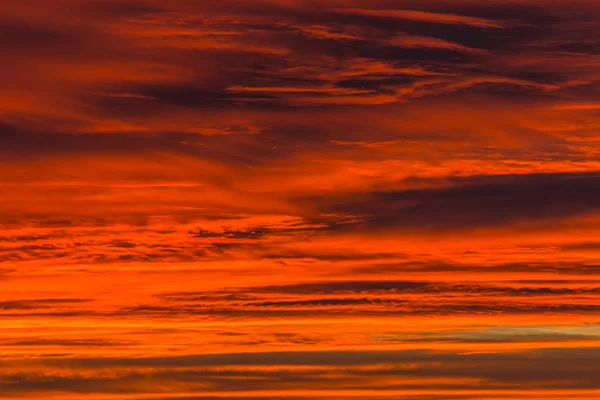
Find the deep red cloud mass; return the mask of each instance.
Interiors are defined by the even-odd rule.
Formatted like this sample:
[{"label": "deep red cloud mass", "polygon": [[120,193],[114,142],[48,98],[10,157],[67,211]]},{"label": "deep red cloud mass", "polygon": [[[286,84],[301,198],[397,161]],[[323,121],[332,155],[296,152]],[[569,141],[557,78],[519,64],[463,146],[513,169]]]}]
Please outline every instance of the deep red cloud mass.
[{"label": "deep red cloud mass", "polygon": [[600,399],[600,9],[596,0],[423,0],[237,0],[25,0],[0,3],[0,399],[274,399]]}]

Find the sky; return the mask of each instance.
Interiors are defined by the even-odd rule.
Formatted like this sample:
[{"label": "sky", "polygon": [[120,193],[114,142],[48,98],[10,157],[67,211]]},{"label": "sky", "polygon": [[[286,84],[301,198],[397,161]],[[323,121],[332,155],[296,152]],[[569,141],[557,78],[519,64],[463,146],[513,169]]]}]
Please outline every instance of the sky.
[{"label": "sky", "polygon": [[483,400],[600,399],[600,11],[597,0],[170,0],[26,0],[0,2],[0,399],[111,400],[301,400],[392,399],[421,400]]}]

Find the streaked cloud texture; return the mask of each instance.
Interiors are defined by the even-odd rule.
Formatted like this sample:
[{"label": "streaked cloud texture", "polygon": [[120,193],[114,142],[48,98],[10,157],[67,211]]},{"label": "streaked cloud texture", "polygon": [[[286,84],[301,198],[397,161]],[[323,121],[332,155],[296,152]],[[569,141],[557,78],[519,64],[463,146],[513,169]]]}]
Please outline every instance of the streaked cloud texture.
[{"label": "streaked cloud texture", "polygon": [[219,0],[25,0],[0,3],[0,399],[170,399],[416,399],[421,400],[600,399],[600,9],[596,0],[420,0]]}]

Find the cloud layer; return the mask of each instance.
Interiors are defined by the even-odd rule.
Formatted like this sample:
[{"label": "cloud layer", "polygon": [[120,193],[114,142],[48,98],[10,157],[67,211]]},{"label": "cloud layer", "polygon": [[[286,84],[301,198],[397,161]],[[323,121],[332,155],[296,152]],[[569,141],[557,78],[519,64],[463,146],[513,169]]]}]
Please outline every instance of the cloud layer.
[{"label": "cloud layer", "polygon": [[598,360],[600,345],[599,143],[600,17],[596,1],[491,0],[484,3],[467,0],[324,0],[190,1],[137,0],[33,1],[0,4],[0,188],[0,397],[19,399],[373,399],[600,399]]}]

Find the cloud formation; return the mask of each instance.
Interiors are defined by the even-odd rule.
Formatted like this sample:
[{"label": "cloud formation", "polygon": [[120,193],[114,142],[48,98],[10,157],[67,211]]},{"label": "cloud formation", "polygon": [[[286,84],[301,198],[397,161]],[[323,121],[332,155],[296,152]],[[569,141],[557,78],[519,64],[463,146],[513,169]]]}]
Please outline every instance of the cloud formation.
[{"label": "cloud formation", "polygon": [[600,397],[598,377],[600,267],[599,100],[600,14],[595,0],[492,0],[484,2],[465,0],[305,0],[222,0],[218,2],[183,0],[31,0],[0,4],[0,196],[0,397],[19,399],[334,399],[591,399]]}]

